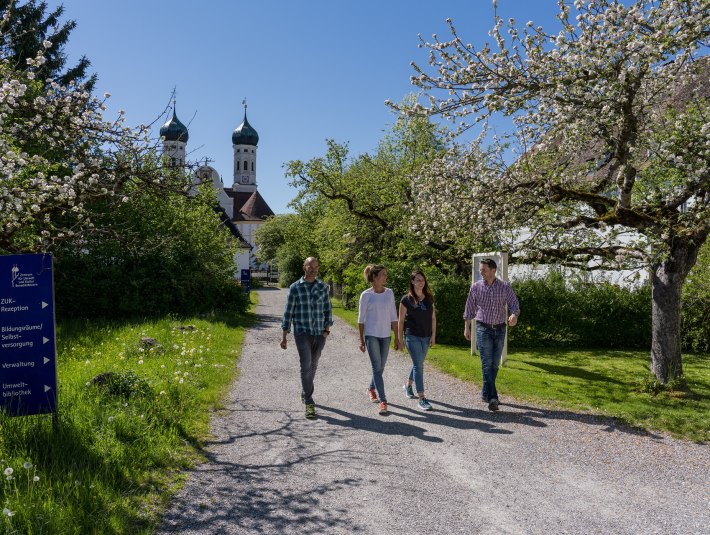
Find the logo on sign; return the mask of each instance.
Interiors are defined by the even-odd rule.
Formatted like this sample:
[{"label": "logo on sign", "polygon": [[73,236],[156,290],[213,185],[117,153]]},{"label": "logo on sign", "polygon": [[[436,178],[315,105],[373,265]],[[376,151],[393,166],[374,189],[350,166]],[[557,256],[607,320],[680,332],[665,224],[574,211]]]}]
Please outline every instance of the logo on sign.
[{"label": "logo on sign", "polygon": [[21,273],[19,268],[15,263],[11,269],[11,283],[12,287],[18,288],[23,287],[34,287],[38,286],[35,277],[32,273]]}]

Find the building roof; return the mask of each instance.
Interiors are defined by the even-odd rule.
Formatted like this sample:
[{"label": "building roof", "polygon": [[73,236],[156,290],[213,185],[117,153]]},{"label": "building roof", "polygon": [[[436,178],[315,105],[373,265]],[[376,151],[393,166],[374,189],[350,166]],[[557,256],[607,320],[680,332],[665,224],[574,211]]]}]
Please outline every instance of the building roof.
[{"label": "building roof", "polygon": [[245,108],[244,118],[243,122],[235,129],[232,135],[232,143],[235,145],[248,145],[255,146],[258,144],[259,138],[258,134],[254,128],[248,122]]},{"label": "building roof", "polygon": [[221,222],[230,232],[233,237],[238,240],[241,248],[248,249],[252,249],[252,245],[244,238],[239,230],[229,217],[225,209],[219,205],[215,205],[213,208],[219,216]]},{"label": "building roof", "polygon": [[[234,214],[233,221],[262,221],[269,217],[275,215],[271,209],[257,190],[252,193],[244,192],[237,192],[234,196]],[[245,195],[249,197],[244,201]]]},{"label": "building roof", "polygon": [[163,125],[160,130],[160,137],[168,141],[179,141],[187,143],[189,136],[188,130],[186,126],[180,122],[176,115],[175,105],[173,108],[173,113],[172,118]]}]

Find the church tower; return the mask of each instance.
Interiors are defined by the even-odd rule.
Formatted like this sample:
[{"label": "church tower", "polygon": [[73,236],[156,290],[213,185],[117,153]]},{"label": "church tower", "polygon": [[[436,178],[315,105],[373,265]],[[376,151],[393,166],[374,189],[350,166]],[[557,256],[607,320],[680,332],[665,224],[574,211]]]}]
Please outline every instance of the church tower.
[{"label": "church tower", "polygon": [[233,183],[232,188],[234,192],[247,193],[255,192],[257,188],[256,181],[256,153],[259,137],[256,131],[248,122],[246,111],[247,106],[244,100],[244,121],[232,132],[232,141],[234,158]]},{"label": "church tower", "polygon": [[185,163],[186,146],[189,136],[186,126],[180,122],[176,115],[176,102],[173,100],[173,114],[171,119],[164,124],[159,133],[163,144],[163,154],[168,163],[171,167],[183,167]]}]

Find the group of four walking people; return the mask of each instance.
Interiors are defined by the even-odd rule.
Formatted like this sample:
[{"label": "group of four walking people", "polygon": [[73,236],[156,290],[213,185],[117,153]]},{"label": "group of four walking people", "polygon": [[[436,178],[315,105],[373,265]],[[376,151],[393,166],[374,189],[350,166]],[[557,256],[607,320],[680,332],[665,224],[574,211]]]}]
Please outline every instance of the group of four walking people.
[{"label": "group of four walking people", "polygon": [[[423,271],[415,270],[410,276],[408,293],[402,297],[397,314],[393,290],[385,286],[387,279],[387,269],[381,265],[368,265],[363,274],[371,286],[360,295],[358,314],[360,350],[368,353],[372,368],[372,376],[367,392],[370,401],[377,403],[379,414],[388,414],[388,408],[383,375],[390,347],[392,330],[395,336],[394,350],[404,350],[405,345],[412,360],[412,366],[403,389],[406,396],[411,399],[418,398],[418,407],[426,411],[433,410],[424,390],[424,362],[429,348],[436,343],[436,315],[433,296]],[[307,419],[317,417],[313,398],[314,379],[321,353],[333,323],[329,287],[316,277],[320,268],[317,258],[309,257],[303,263],[304,276],[289,287],[282,323],[281,349],[287,349],[287,335],[292,326],[300,362],[302,391],[301,395]],[[471,285],[464,312],[464,337],[471,340],[470,320],[476,319],[476,339],[482,364],[483,386],[481,396],[491,411],[498,410],[499,401],[495,383],[504,342],[506,325],[515,326],[520,310],[517,298],[510,285],[495,276],[497,266],[493,259],[483,259],[480,266],[481,279]],[[506,304],[511,314],[506,318]]]}]

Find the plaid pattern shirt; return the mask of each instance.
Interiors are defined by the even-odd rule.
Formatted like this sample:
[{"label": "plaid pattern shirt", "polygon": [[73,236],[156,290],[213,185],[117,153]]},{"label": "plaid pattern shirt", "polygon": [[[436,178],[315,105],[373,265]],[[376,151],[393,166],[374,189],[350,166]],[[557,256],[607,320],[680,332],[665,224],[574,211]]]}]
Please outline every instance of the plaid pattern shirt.
[{"label": "plaid pattern shirt", "polygon": [[323,282],[317,279],[312,283],[307,283],[304,277],[290,285],[282,322],[282,329],[289,331],[292,323],[295,334],[321,335],[323,331],[333,324],[332,315],[332,307],[329,292],[329,287]]},{"label": "plaid pattern shirt", "polygon": [[496,277],[492,285],[487,285],[484,280],[476,281],[471,287],[466,302],[463,320],[469,320],[474,319],[479,322],[495,325],[506,323],[507,319],[505,306],[507,304],[511,314],[519,315],[520,309],[518,300],[511,286]]}]

